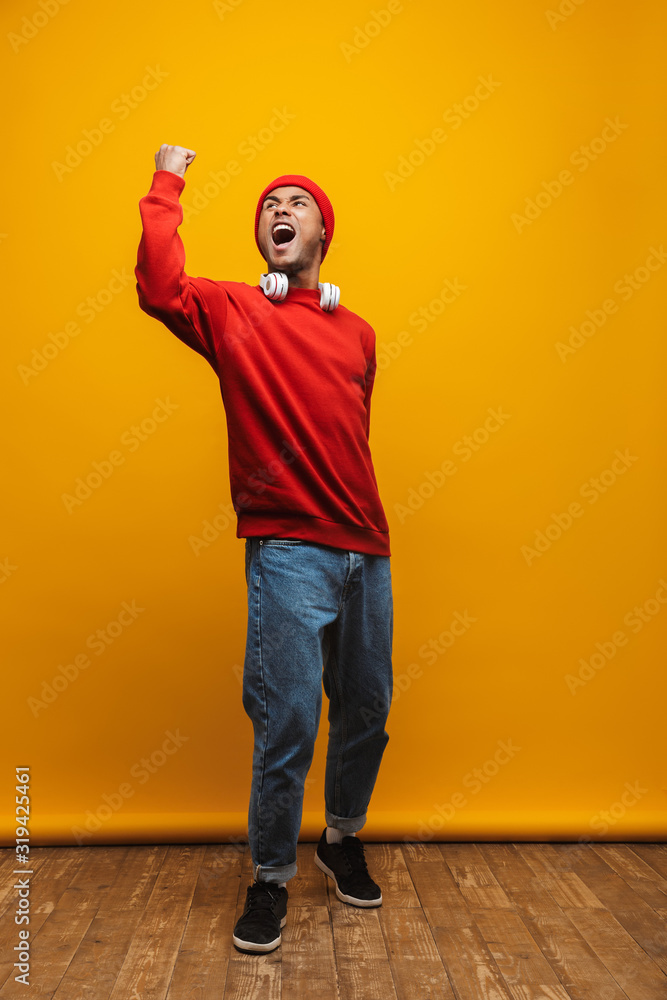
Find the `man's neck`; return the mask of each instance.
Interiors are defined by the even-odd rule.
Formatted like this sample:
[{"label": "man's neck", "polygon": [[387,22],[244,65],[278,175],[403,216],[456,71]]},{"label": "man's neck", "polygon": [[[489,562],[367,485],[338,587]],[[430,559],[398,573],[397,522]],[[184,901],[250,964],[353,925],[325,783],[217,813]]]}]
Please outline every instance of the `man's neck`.
[{"label": "man's neck", "polygon": [[288,283],[291,288],[301,288],[318,289],[319,279],[319,268],[317,272],[306,274],[302,272],[295,275],[288,275]]}]

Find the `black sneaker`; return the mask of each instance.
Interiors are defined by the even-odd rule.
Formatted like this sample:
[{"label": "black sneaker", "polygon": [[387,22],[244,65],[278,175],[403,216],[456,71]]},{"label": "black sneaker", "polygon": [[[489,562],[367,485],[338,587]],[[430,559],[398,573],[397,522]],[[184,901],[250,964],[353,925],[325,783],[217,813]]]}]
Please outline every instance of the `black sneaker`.
[{"label": "black sneaker", "polygon": [[235,926],[232,940],[236,948],[242,951],[257,952],[270,952],[281,944],[281,928],[285,925],[288,894],[287,888],[273,883],[255,881],[247,890],[245,909]]},{"label": "black sneaker", "polygon": [[344,836],[341,843],[328,844],[326,840],[326,827],[322,835],[315,854],[315,862],[321,870],[335,881],[337,897],[345,902],[362,907],[378,906],[382,904],[381,890],[369,875],[364,854],[364,844],[355,836]]}]

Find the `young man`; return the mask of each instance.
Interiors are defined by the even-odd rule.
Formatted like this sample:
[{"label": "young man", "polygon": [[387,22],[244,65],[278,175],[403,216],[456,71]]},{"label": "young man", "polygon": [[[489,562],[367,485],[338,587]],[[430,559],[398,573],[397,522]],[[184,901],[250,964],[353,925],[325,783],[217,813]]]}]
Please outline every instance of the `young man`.
[{"label": "young man", "polygon": [[[319,270],[333,236],[334,214],[328,197],[315,183],[301,175],[282,175],[263,190],[255,212],[255,239],[268,268],[259,285],[188,277],[184,270],[184,248],[177,230],[184,216],[178,199],[185,185],[184,174],[196,154],[187,148],[163,144],[156,155],[151,189],[139,204],[143,227],[135,272],[140,306],[207,360],[219,378],[228,429],[230,484],[239,538],[244,537],[248,611],[242,703],[254,726],[254,748],[248,826],[254,881],[247,889],[245,909],[234,930],[233,941],[238,950],[267,953],[278,946],[286,919],[287,881],[297,873],[296,848],[301,822],[305,779],[312,761],[324,688],[330,705],[324,796],[325,825],[314,861],[335,882],[338,899],[363,908],[382,904],[381,890],[370,876],[357,832],[362,828],[388,736],[384,728],[392,695],[393,604],[388,526],[378,492],[369,446],[370,404],[376,366],[375,335],[370,325],[339,302],[338,288],[319,282]],[[220,241],[231,257],[233,234],[223,227]]]}]

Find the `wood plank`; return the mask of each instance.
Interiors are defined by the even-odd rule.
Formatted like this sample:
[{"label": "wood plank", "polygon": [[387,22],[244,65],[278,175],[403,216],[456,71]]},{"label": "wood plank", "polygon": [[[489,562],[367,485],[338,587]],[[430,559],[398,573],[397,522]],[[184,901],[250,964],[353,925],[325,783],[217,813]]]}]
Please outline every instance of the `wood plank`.
[{"label": "wood plank", "polygon": [[[68,882],[85,863],[85,855],[78,850],[65,847],[40,848],[40,857],[33,859],[33,875],[27,876],[31,881],[29,940],[31,950],[43,926],[55,909],[60,898],[67,888]],[[18,942],[18,928],[13,919],[5,919],[0,922],[0,985],[20,986],[13,981],[16,971],[13,965],[15,959],[13,949]],[[7,887],[11,894],[6,901],[7,910],[15,911],[17,898],[13,884],[19,876],[11,875]],[[48,954],[50,942],[59,938],[60,930],[48,932],[46,945],[40,951]],[[58,980],[52,980],[54,990]]]},{"label": "wood plank", "polygon": [[135,995],[145,1000],[163,1000],[169,984],[205,851],[205,845],[169,845],[163,864],[140,920],[117,979],[109,996],[110,1000],[124,1000]]},{"label": "wood plank", "polygon": [[406,862],[414,862],[434,860],[434,856],[439,854],[438,845],[430,843],[428,844],[421,842],[401,841],[402,852]]},{"label": "wood plank", "polygon": [[254,876],[252,858],[249,844],[246,844],[241,857],[241,883],[239,887],[239,901],[245,902],[245,894],[247,886],[252,883]]},{"label": "wood plank", "polygon": [[658,997],[667,996],[667,977],[610,913],[604,910],[587,910],[569,907],[565,912],[617,982],[631,1000],[654,1000]]},{"label": "wood plank", "polygon": [[75,954],[80,943],[95,915],[96,910],[91,907],[79,909],[65,909],[55,908],[49,915],[30,945],[30,986],[26,987],[14,981],[16,970],[12,970],[11,976],[7,978],[0,991],[0,997],[24,997],[51,996],[57,988]]},{"label": "wood plank", "polygon": [[[282,990],[282,960],[283,944],[268,954],[246,954],[236,949],[230,939],[227,972],[224,990],[224,1000],[281,1000]],[[247,888],[253,881],[252,860],[249,845],[246,846],[240,860],[240,874],[237,891],[236,908],[232,921],[232,929],[244,911]],[[287,885],[289,895],[287,906],[287,922],[282,932],[281,937],[294,918],[294,905],[290,880]]]},{"label": "wood plank", "polygon": [[[571,1000],[571,995],[561,985],[529,984],[513,984],[510,988],[514,1000]],[[590,1000],[603,1000],[598,992],[597,994],[591,994]]]},{"label": "wood plank", "polygon": [[328,902],[327,884],[330,880],[317,866],[314,861],[314,857],[317,844],[313,842],[298,842],[297,847],[297,875],[286,884],[289,894],[289,900],[293,905],[306,906],[326,906]]},{"label": "wood plank", "polygon": [[[86,932],[54,995],[54,1000],[107,1000],[112,991],[167,852],[167,845],[137,845],[128,850],[122,846],[88,847],[86,853],[94,858],[103,850],[115,866],[115,876],[107,889],[99,892],[97,911]],[[77,876],[81,888],[89,868],[86,863]],[[95,864],[93,860],[90,868],[93,884],[100,880],[94,876]]]},{"label": "wood plank", "polygon": [[651,906],[636,894],[630,885],[618,875],[602,876],[592,874],[584,877],[604,907],[611,913],[617,921],[663,972],[667,973],[667,921],[653,910]]},{"label": "wood plank", "polygon": [[469,885],[459,885],[461,893],[472,910],[483,908],[495,910],[503,908],[512,909],[512,903],[499,885],[475,886]]},{"label": "wood plank", "polygon": [[[19,864],[13,865],[15,857],[11,858],[12,864],[6,868],[0,887],[0,918],[4,917],[9,909],[14,910],[16,901],[16,891],[13,887],[14,883],[21,875],[14,876],[13,872],[15,868],[22,871],[31,870],[34,874],[24,876],[33,880],[36,887],[38,874],[43,885],[45,879],[49,879],[53,882],[61,882],[63,892],[73,868],[78,868],[83,862],[83,856],[72,854],[72,848],[64,847],[36,848],[30,851],[30,863],[24,866]],[[0,934],[6,921],[0,919]],[[15,851],[11,850],[10,855],[14,856]],[[34,908],[31,902],[31,914]]]},{"label": "wood plank", "polygon": [[[667,847],[661,844],[535,843],[399,843],[366,845],[370,871],[383,888],[384,906],[370,909],[348,906],[336,898],[334,885],[314,864],[315,843],[304,842],[297,847],[298,874],[289,883],[288,919],[281,947],[268,955],[243,955],[232,946],[231,935],[253,875],[248,843],[219,845],[94,845],[34,849],[31,919],[32,986],[24,989],[14,982],[13,947],[17,940],[13,920],[1,924],[0,998],[49,996],[56,1000],[165,1000],[280,999],[397,1000],[610,1000],[654,1000],[667,994]],[[15,900],[5,879],[6,912]]]},{"label": "wood plank", "polygon": [[633,843],[631,846],[633,852],[658,874],[662,878],[667,880],[667,847],[661,844]]},{"label": "wood plank", "polygon": [[[41,849],[41,853],[34,852],[35,856],[31,855],[31,863],[26,866],[15,866],[22,873],[15,876],[13,868],[7,868],[0,889],[0,917],[4,917],[10,910],[14,912],[17,896],[14,883],[22,877],[30,878],[32,885],[36,888],[38,875],[43,886],[48,881],[55,883],[60,882],[62,892],[66,888],[72,869],[77,868],[83,863],[83,856],[78,856],[75,861],[74,855],[65,853],[68,848],[52,848],[53,853],[58,850],[58,854],[50,853],[48,849]],[[0,920],[0,935],[7,921]],[[33,898],[31,902],[31,914],[36,901]],[[33,871],[31,875],[25,874],[26,870]]]},{"label": "wood plank", "polygon": [[[182,1000],[186,997],[195,997],[199,1000],[218,1000],[223,995],[230,956],[243,855],[236,851],[228,860],[216,861],[214,845],[207,845],[183,935],[165,1000]],[[206,873],[213,873],[218,876],[210,879]]]},{"label": "wood plank", "polygon": [[317,1000],[339,1000],[336,982],[336,969],[328,906],[298,906],[293,908],[282,934],[282,971],[283,983],[288,986],[290,1000],[317,998]]},{"label": "wood plank", "polygon": [[558,916],[532,916],[522,912],[522,918],[532,936],[557,976],[560,983],[572,1000],[602,1000],[627,1000],[626,994],[620,987],[602,961],[578,931],[568,920],[566,915],[561,912]]},{"label": "wood plank", "polygon": [[[606,865],[619,874],[638,897],[649,904],[660,920],[667,920],[667,880],[634,850],[639,844],[596,844],[592,847]],[[650,848],[658,845],[640,845]],[[647,855],[656,857],[655,853]]]},{"label": "wood plank", "polygon": [[[425,916],[420,909],[414,907],[382,909],[379,913],[379,919],[387,946],[390,967],[398,1000],[413,1000],[418,997],[422,1000],[455,1000],[455,995]],[[368,992],[364,981],[363,992],[356,995],[382,997],[386,995],[377,991]]]},{"label": "wood plank", "polygon": [[559,906],[543,883],[544,876],[535,875],[533,870],[523,858],[524,844],[516,845],[482,844],[479,850],[492,867],[497,878],[504,888],[535,942],[553,969],[561,985],[573,1000],[627,1000],[626,996],[599,958]]},{"label": "wood plank", "polygon": [[17,855],[15,847],[0,847],[0,891],[4,885],[6,878],[16,869],[22,868],[35,869],[39,854],[40,849],[35,847],[31,849],[27,856],[30,863],[25,865],[16,859],[25,855]]},{"label": "wood plank", "polygon": [[504,887],[506,892],[510,889],[520,889],[531,882],[535,877],[533,870],[522,857],[520,851],[515,844],[494,842],[481,844],[477,847],[479,855],[492,870],[497,881]]},{"label": "wood plank", "polygon": [[570,906],[593,909],[605,909],[605,904],[601,902],[590,885],[585,880],[585,876],[572,872],[559,872],[558,877],[550,876],[542,876],[541,881],[542,885],[547,889],[554,900],[563,908]]},{"label": "wood plank", "polygon": [[663,882],[667,881],[626,844],[593,844],[592,848],[615,872],[627,881],[632,880],[646,879],[656,882]]},{"label": "wood plank", "polygon": [[638,896],[648,903],[657,915],[663,920],[667,920],[667,880],[660,882],[656,882],[646,879],[639,880],[629,880],[628,884]]},{"label": "wood plank", "polygon": [[560,849],[556,849],[553,844],[526,842],[520,844],[520,852],[521,856],[537,875],[557,875],[562,872],[573,871],[573,859],[578,858],[582,861],[590,857],[592,853],[589,846],[585,845],[577,846],[575,850],[568,850],[573,845],[559,845]]},{"label": "wood plank", "polygon": [[476,923],[503,978],[510,988],[521,983],[537,985],[544,984],[560,988],[559,979],[533,938],[528,928],[518,913],[503,908],[495,912],[481,909],[473,911]]},{"label": "wood plank", "polygon": [[133,848],[127,845],[91,845],[87,854],[86,864],[79,866],[70,878],[68,886],[58,900],[58,908],[75,910],[89,907],[98,908],[102,899],[117,877]]},{"label": "wood plank", "polygon": [[471,908],[489,908],[495,910],[501,908],[511,908],[512,904],[485,861],[476,844],[440,844],[440,851],[453,876],[461,894]]},{"label": "wood plank", "polygon": [[381,907],[366,910],[346,904],[336,898],[336,904],[332,902],[330,910],[338,985],[340,1000],[357,1000],[361,997],[398,1000],[390,968],[385,941],[380,923]]},{"label": "wood plank", "polygon": [[474,921],[467,904],[458,887],[449,868],[441,857],[440,861],[416,862],[407,861],[407,865],[412,881],[425,914],[432,927],[438,926],[448,928],[455,928],[472,925]]},{"label": "wood plank", "polygon": [[443,927],[432,927],[433,935],[449,979],[457,995],[468,1000],[512,1000],[512,997],[501,975],[478,927],[474,925],[451,929]]},{"label": "wood plank", "polygon": [[[645,911],[650,908],[637,894],[627,882],[613,871],[608,874],[602,874],[595,872],[589,872],[578,876],[600,902],[601,906],[613,913],[622,912]],[[661,921],[652,910],[657,925]]]},{"label": "wood plank", "polygon": [[365,854],[371,876],[381,888],[383,909],[394,907],[402,908],[409,907],[419,907],[420,903],[400,844],[396,843],[367,843],[365,847]]},{"label": "wood plank", "polygon": [[[224,1000],[281,1000],[282,946],[267,954],[246,954],[239,952],[234,948],[230,955],[224,993]],[[288,922],[283,930],[289,925],[291,915],[288,909]]]},{"label": "wood plank", "polygon": [[554,844],[548,845],[550,849],[548,855],[559,858],[560,868],[555,871],[548,872],[552,877],[560,871],[569,871],[581,874],[581,872],[594,870],[602,874],[612,874],[613,870],[595,849],[596,844]]}]

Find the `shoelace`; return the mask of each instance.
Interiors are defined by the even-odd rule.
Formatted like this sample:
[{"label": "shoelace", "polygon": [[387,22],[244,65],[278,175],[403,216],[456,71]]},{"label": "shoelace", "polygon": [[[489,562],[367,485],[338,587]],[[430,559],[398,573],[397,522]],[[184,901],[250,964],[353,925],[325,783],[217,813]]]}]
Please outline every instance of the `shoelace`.
[{"label": "shoelace", "polygon": [[334,845],[341,848],[342,855],[350,869],[350,873],[357,872],[368,875],[367,864],[364,854],[364,844],[355,837],[343,844]]},{"label": "shoelace", "polygon": [[248,895],[248,908],[264,908],[271,909],[278,900],[279,893],[274,894],[270,888],[265,884],[256,883],[250,887]]}]

